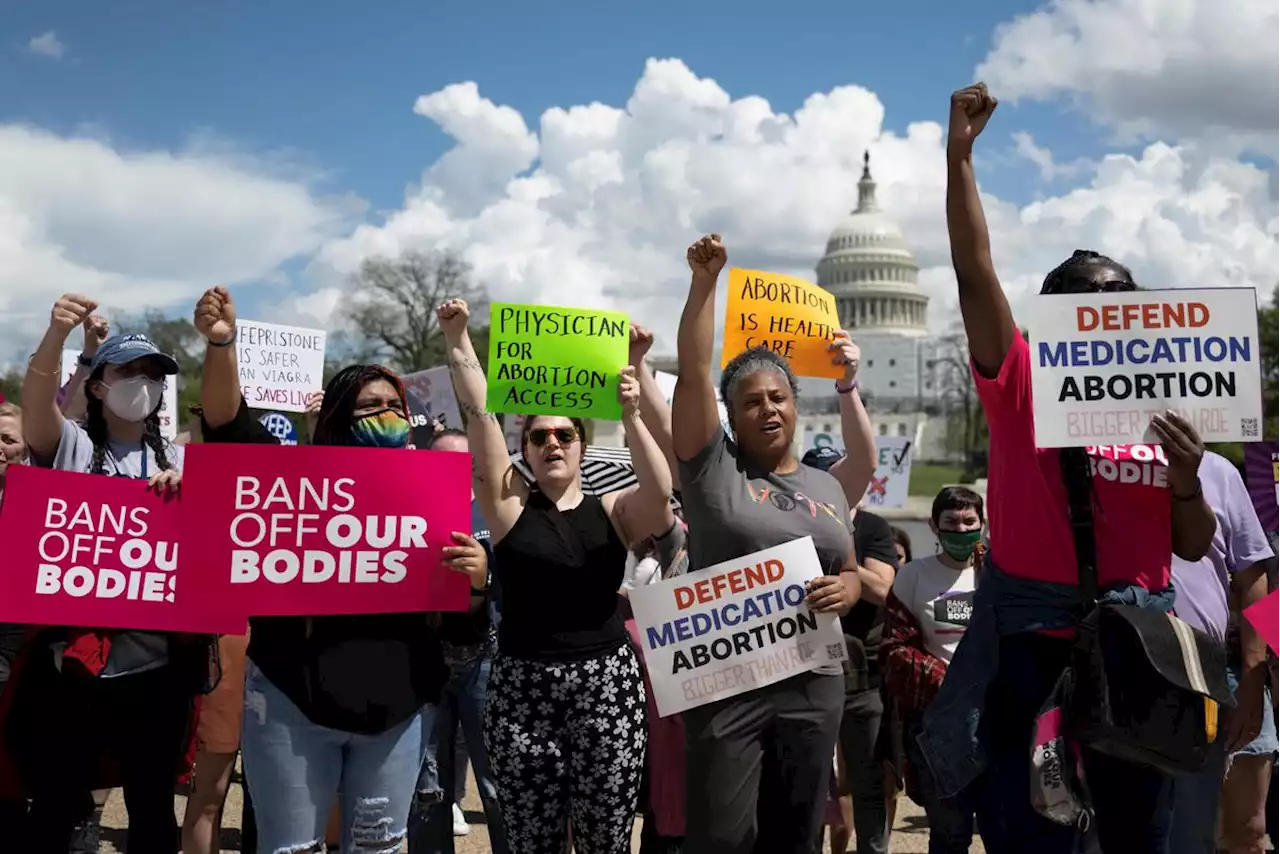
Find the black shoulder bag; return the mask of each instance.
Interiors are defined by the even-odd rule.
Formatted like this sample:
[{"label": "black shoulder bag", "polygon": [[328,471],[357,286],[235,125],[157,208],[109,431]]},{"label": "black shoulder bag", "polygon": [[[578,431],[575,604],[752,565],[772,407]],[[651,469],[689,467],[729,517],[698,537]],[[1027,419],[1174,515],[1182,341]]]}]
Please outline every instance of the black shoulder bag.
[{"label": "black shoulder bag", "polygon": [[[1226,680],[1227,660],[1225,647],[1169,613],[1122,604],[1099,604],[1092,498],[1088,468],[1075,477],[1068,476],[1067,465],[1088,465],[1087,458],[1063,463],[1081,589],[1086,612],[1079,626],[1071,658],[1071,688],[1067,719],[1068,735],[1079,744],[1123,760],[1170,774],[1193,773],[1204,769],[1220,731],[1220,706],[1235,707],[1234,699]],[[1063,450],[1063,457],[1082,453]]]}]

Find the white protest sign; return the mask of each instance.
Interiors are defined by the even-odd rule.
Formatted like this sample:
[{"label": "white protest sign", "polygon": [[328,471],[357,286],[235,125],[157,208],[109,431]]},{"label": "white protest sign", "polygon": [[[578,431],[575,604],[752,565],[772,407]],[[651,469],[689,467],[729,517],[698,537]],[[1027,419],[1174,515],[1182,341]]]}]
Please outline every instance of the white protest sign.
[{"label": "white protest sign", "polygon": [[804,603],[807,582],[823,573],[812,539],[807,537],[672,579],[632,589],[629,594],[658,711],[662,717],[772,684],[844,660],[848,654],[837,615],[812,613]]},{"label": "white protest sign", "polygon": [[429,369],[408,374],[401,377],[407,393],[412,394],[424,408],[429,419],[440,421],[445,428],[464,429],[448,366],[438,366]]},{"label": "white protest sign", "polygon": [[1204,442],[1258,441],[1263,436],[1256,293],[1247,287],[1037,296],[1031,300],[1027,326],[1030,347],[1036,446],[1046,448],[1157,443],[1160,437],[1149,428],[1152,416],[1172,409],[1190,421]]},{"label": "white protest sign", "polygon": [[[654,378],[669,407],[672,405],[677,378],[676,374],[658,370],[654,372]],[[717,388],[715,393],[717,408],[722,426],[726,434],[732,437],[727,411]]]},{"label": "white protest sign", "polygon": [[239,377],[244,398],[249,407],[290,412],[305,412],[308,395],[322,389],[326,331],[241,320],[236,323],[239,360]]},{"label": "white protest sign", "polygon": [[[877,466],[860,505],[864,507],[893,509],[905,507],[908,498],[914,443],[906,437],[886,436],[876,436]],[[841,434],[818,431],[811,427],[804,432],[802,454],[817,447],[830,446],[843,455],[845,451]]]},{"label": "white protest sign", "polygon": [[[161,436],[171,441],[176,440],[178,432],[177,393],[175,376],[165,376],[161,405],[158,415]],[[62,354],[62,376],[60,387],[65,387],[72,377],[78,366],[79,350],[64,350]],[[83,385],[77,394],[86,393]]]}]

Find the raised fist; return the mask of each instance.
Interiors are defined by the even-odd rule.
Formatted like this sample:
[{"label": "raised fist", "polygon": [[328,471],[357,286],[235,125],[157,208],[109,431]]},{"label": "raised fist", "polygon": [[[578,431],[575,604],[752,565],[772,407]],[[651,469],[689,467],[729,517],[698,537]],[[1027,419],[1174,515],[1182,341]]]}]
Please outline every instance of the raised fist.
[{"label": "raised fist", "polygon": [[979,82],[952,93],[949,126],[948,147],[959,146],[961,150],[968,150],[983,130],[998,104],[997,99],[990,95],[984,83]]},{"label": "raised fist", "polygon": [[720,235],[712,234],[703,237],[688,247],[686,257],[695,278],[707,278],[714,282],[727,261],[727,254]]},{"label": "raised fist", "polygon": [[108,320],[98,315],[91,314],[83,320],[84,336],[84,345],[81,352],[87,357],[92,357],[109,336],[110,330]]},{"label": "raised fist", "polygon": [[846,385],[853,383],[856,379],[860,363],[860,349],[845,330],[839,330],[835,334],[827,349],[833,353],[832,364],[844,367],[844,380]]},{"label": "raised fist", "polygon": [[50,329],[55,331],[65,338],[76,327],[84,323],[91,313],[98,307],[98,303],[83,296],[74,294],[66,294],[56,301],[51,312],[51,318]]},{"label": "raised fist", "polygon": [[236,318],[234,303],[228,290],[224,287],[218,286],[207,290],[198,302],[194,312],[193,323],[198,332],[207,340],[216,344],[223,344],[231,341],[235,334]]},{"label": "raised fist", "polygon": [[440,328],[446,339],[451,342],[459,341],[466,331],[469,319],[469,308],[465,300],[454,298],[441,303],[436,312]]},{"label": "raised fist", "polygon": [[630,327],[629,354],[629,363],[634,366],[639,364],[646,356],[654,342],[653,332],[633,322]]}]

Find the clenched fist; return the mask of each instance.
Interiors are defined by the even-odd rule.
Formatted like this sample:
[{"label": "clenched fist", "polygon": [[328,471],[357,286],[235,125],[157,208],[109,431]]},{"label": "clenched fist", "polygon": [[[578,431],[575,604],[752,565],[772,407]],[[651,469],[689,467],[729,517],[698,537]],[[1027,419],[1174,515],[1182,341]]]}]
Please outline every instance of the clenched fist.
[{"label": "clenched fist", "polygon": [[948,148],[965,154],[971,149],[975,139],[980,135],[998,105],[998,100],[990,95],[985,84],[980,82],[954,92],[951,97],[951,106],[949,123]]},{"label": "clenched fist", "polygon": [[110,330],[108,321],[100,316],[91,314],[83,321],[84,335],[84,345],[82,349],[82,354],[87,357],[92,357],[109,336]]},{"label": "clenched fist", "polygon": [[50,329],[56,332],[64,338],[68,336],[72,330],[83,323],[98,306],[97,302],[76,294],[66,294],[57,300],[52,308],[51,315]]},{"label": "clenched fist", "polygon": [[465,300],[454,298],[445,301],[437,309],[437,319],[442,333],[449,342],[458,342],[466,331],[469,319],[469,308]]},{"label": "clenched fist", "polygon": [[644,327],[633,322],[630,327],[629,348],[629,365],[638,366],[646,357],[654,342],[653,333]]},{"label": "clenched fist", "polygon": [[199,333],[207,340],[215,344],[225,344],[231,341],[235,334],[236,314],[233,300],[226,287],[218,286],[207,290],[198,302],[194,312],[193,323]]},{"label": "clenched fist", "polygon": [[720,234],[712,234],[703,237],[688,247],[686,255],[688,263],[695,279],[714,282],[725,265],[727,258],[727,253]]}]

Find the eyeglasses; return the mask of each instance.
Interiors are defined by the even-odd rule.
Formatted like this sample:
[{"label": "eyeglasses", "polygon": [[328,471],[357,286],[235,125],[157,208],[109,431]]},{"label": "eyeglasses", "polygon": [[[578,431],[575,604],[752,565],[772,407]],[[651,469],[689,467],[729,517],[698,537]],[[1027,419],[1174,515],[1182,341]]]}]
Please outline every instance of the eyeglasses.
[{"label": "eyeglasses", "polygon": [[559,445],[570,445],[578,439],[577,429],[561,427],[552,429],[540,428],[530,430],[528,437],[530,442],[537,447],[543,447],[553,434]]},{"label": "eyeglasses", "polygon": [[1132,281],[1118,280],[1096,281],[1086,277],[1078,276],[1067,280],[1064,292],[1072,294],[1085,293],[1104,293],[1127,292],[1136,291],[1136,286]]}]

